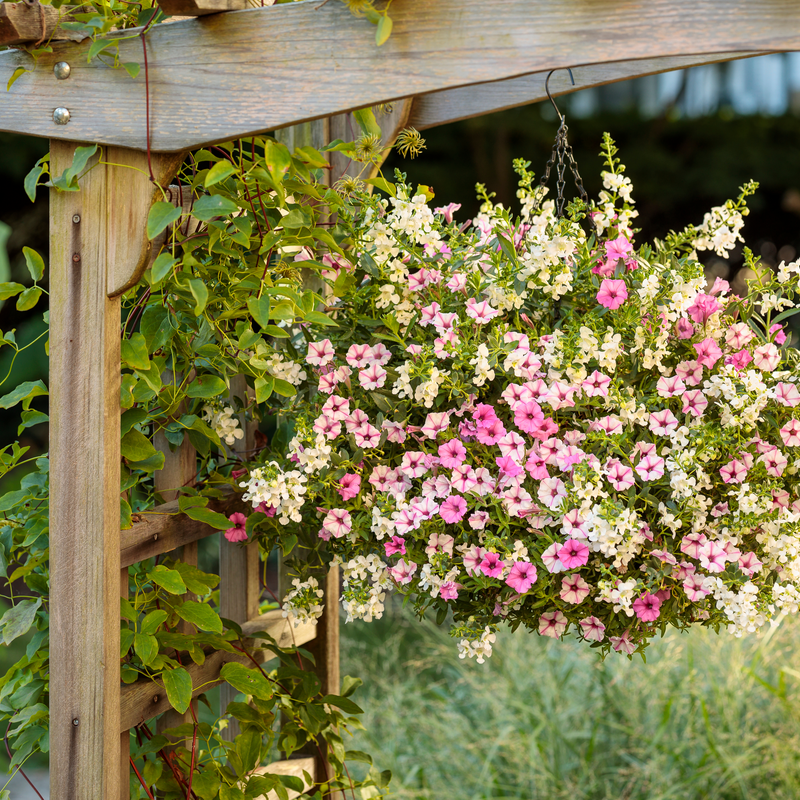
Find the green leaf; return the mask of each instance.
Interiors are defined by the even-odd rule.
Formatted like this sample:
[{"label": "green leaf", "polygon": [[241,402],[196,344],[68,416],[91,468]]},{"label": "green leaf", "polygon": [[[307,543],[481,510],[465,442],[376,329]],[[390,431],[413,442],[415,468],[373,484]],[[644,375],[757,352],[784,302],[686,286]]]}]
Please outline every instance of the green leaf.
[{"label": "green leaf", "polygon": [[282,379],[274,378],[273,381],[273,389],[275,393],[285,397],[293,397],[296,393],[296,388],[288,382]]},{"label": "green leaf", "polygon": [[260,759],[262,743],[262,735],[261,731],[252,728],[240,734],[235,739],[234,745],[237,752],[241,759],[245,774],[250,772],[260,763]]},{"label": "green leaf", "polygon": [[42,278],[45,269],[45,265],[41,256],[34,250],[26,246],[22,248],[28,270],[33,280],[38,282]]},{"label": "green leaf", "polygon": [[113,40],[95,39],[91,44],[87,56],[87,63],[89,62],[103,51],[117,43]]},{"label": "green leaf", "polygon": [[[27,174],[24,180],[24,189],[31,202],[35,202],[36,191],[39,181],[42,175],[46,170],[49,163],[49,153],[37,161],[33,168]],[[16,79],[13,75],[12,80]]]},{"label": "green leaf", "polygon": [[177,614],[184,620],[196,626],[202,630],[218,633],[222,633],[223,629],[222,621],[219,616],[209,605],[193,601],[187,601],[180,606],[176,608]]},{"label": "green leaf", "polygon": [[246,667],[237,662],[228,662],[222,668],[220,672],[221,677],[239,692],[265,700],[272,699],[272,690],[270,684],[260,671]]},{"label": "green leaf", "polygon": [[169,252],[163,252],[158,255],[153,264],[151,274],[151,279],[154,285],[160,284],[172,270],[177,261]]},{"label": "green leaf", "polygon": [[141,633],[151,635],[155,634],[159,627],[168,617],[168,613],[162,609],[158,609],[147,614],[142,621],[140,627]]},{"label": "green leaf", "polygon": [[190,676],[186,669],[180,667],[165,671],[161,676],[165,687],[168,699],[173,708],[182,714],[188,710],[192,696],[192,681]]},{"label": "green leaf", "polygon": [[302,147],[296,147],[294,151],[294,156],[302,158],[306,162],[313,167],[320,168],[328,168],[328,162],[322,154],[316,149],[310,146],[304,146]]},{"label": "green leaf", "polygon": [[342,678],[342,683],[341,696],[348,697],[356,691],[363,683],[362,679],[347,675]]},{"label": "green leaf", "polygon": [[123,658],[126,656],[134,642],[134,631],[124,626],[121,631],[121,638],[120,657]]},{"label": "green leaf", "polygon": [[257,403],[262,403],[269,399],[272,394],[274,387],[274,379],[272,376],[258,377],[254,383]]},{"label": "green leaf", "polygon": [[42,289],[36,286],[25,289],[17,300],[16,305],[17,310],[22,311],[27,311],[34,307],[37,303],[42,293]]},{"label": "green leaf", "polygon": [[58,189],[65,191],[79,191],[78,179],[79,175],[85,168],[89,160],[98,151],[98,144],[89,146],[77,147],[74,154],[72,165],[66,169],[60,176],[53,178],[53,185]]},{"label": "green leaf", "polygon": [[20,293],[25,289],[24,285],[13,282],[7,282],[3,283],[0,283],[0,301],[3,301]]},{"label": "green leaf", "polygon": [[142,333],[136,332],[128,339],[123,339],[121,346],[121,358],[122,362],[135,369],[140,370],[149,370],[151,366],[146,339]]},{"label": "green leaf", "polygon": [[382,133],[381,129],[377,122],[374,114],[371,108],[362,108],[351,113],[356,120],[364,133],[368,135],[376,135],[380,137]]},{"label": "green leaf", "polygon": [[356,714],[360,714],[364,712],[358,705],[351,700],[345,697],[334,695],[327,695],[321,698],[321,702],[338,707],[347,713]]},{"label": "green leaf", "polygon": [[298,209],[294,209],[281,218],[281,225],[288,230],[296,230],[305,227],[309,227],[311,224],[311,220],[309,216]]},{"label": "green leaf", "polygon": [[270,139],[265,141],[265,159],[268,168],[274,179],[280,183],[283,179],[284,175],[291,165],[291,154],[286,146]]},{"label": "green leaf", "polygon": [[286,330],[275,325],[269,325],[263,327],[263,333],[271,336],[275,338],[290,338],[290,334]]},{"label": "green leaf", "polygon": [[206,188],[222,181],[229,177],[237,171],[235,166],[230,162],[225,159],[214,164],[208,172],[205,178],[204,184]]},{"label": "green leaf", "polygon": [[154,636],[137,632],[134,636],[134,650],[144,665],[149,665],[155,659],[158,654],[158,641]]},{"label": "green leaf", "polygon": [[328,327],[333,326],[338,327],[339,324],[323,313],[315,311],[310,311],[305,314],[305,321],[314,324]]},{"label": "green leaf", "polygon": [[148,574],[148,578],[171,594],[180,595],[187,593],[187,589],[180,573],[163,565],[157,565]]},{"label": "green leaf", "polygon": [[15,69],[10,78],[7,84],[7,91],[9,91],[18,78],[26,72],[30,71],[20,66]]},{"label": "green leaf", "polygon": [[31,400],[37,396],[48,395],[48,390],[40,379],[39,380],[34,382],[25,382],[20,384],[12,391],[0,398],[0,408],[7,409],[12,407],[21,401],[23,402],[23,409],[28,410]]},{"label": "green leaf", "polygon": [[268,325],[270,316],[270,297],[265,293],[259,298],[249,297],[247,301],[247,306],[254,320],[263,328]]},{"label": "green leaf", "polygon": [[189,288],[196,302],[195,310],[194,312],[195,316],[199,316],[204,310],[208,300],[208,289],[206,283],[199,279],[191,279],[189,282]]},{"label": "green leaf", "polygon": [[208,221],[216,217],[229,215],[236,211],[239,207],[230,199],[222,195],[202,195],[194,204],[191,211],[192,215],[197,219],[203,221]]},{"label": "green leaf", "polygon": [[167,228],[171,224],[177,221],[180,217],[182,212],[182,208],[174,206],[173,204],[165,201],[159,201],[154,203],[149,212],[146,227],[146,231],[148,239],[152,240]]},{"label": "green leaf", "polygon": [[371,178],[364,181],[367,185],[372,185],[381,190],[394,197],[396,196],[396,185],[381,177],[374,177],[376,178]]},{"label": "green leaf", "polygon": [[281,302],[271,309],[270,314],[270,318],[280,320],[294,320],[295,316],[296,316],[294,307],[288,302]]},{"label": "green leaf", "polygon": [[225,530],[233,526],[229,519],[223,515],[204,507],[193,507],[187,509],[185,513],[192,519],[205,523],[219,530]]},{"label": "green leaf", "polygon": [[140,71],[140,65],[136,62],[125,62],[120,65],[124,68],[131,78],[135,79],[138,75]]},{"label": "green leaf", "polygon": [[143,461],[155,455],[157,451],[147,437],[136,429],[130,431],[122,437],[121,444],[121,455],[130,461]]},{"label": "green leaf", "polygon": [[18,428],[18,435],[25,429],[49,420],[49,416],[45,413],[35,410],[30,410],[28,411],[23,411],[21,415],[21,424]]},{"label": "green leaf", "polygon": [[219,796],[220,800],[246,800],[246,796],[240,788],[236,787],[231,787],[227,785],[221,785],[219,791]]},{"label": "green leaf", "polygon": [[199,398],[212,398],[222,393],[227,387],[224,381],[218,376],[209,374],[205,374],[194,379],[189,385],[186,392],[188,397]]},{"label": "green leaf", "polygon": [[387,14],[383,14],[377,25],[376,36],[376,43],[379,47],[388,39],[391,34],[393,26],[392,20]]},{"label": "green leaf", "polygon": [[17,638],[27,633],[35,621],[36,613],[42,602],[41,597],[34,600],[24,600],[17,603],[5,612],[0,622],[0,626],[3,630],[3,641],[6,646]]}]

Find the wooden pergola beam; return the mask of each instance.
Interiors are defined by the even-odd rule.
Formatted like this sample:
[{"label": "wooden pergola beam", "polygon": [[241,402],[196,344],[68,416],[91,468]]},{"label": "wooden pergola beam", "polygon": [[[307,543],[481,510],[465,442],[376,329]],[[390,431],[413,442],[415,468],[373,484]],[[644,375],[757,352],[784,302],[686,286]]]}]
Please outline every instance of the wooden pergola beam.
[{"label": "wooden pergola beam", "polygon": [[[588,3],[566,3],[561,0],[510,0],[489,4],[482,0],[407,0],[393,8],[394,30],[386,44],[377,49],[371,26],[351,16],[343,4],[308,1],[220,14],[157,26],[146,34],[148,65],[134,80],[122,69],[113,69],[96,60],[86,64],[87,43],[54,45],[54,53],[41,56],[35,70],[16,80],[0,106],[0,130],[147,149],[146,84],[150,102],[150,150],[170,152],[254,134],[410,96],[518,77],[551,69],[684,56],[800,50],[800,4],[792,0],[599,0]],[[119,32],[119,61],[143,63],[143,39],[133,31]],[[0,54],[0,83],[7,82],[18,66],[33,67],[31,57],[19,50]],[[52,68],[57,61],[68,61],[73,71],[67,80],[55,80]],[[71,116],[66,126],[53,123],[54,109],[67,108]]]},{"label": "wooden pergola beam", "polygon": [[[545,81],[549,70],[511,79],[447,90],[415,97],[408,124],[420,130],[546,100]],[[573,69],[575,85],[571,84],[566,70],[555,73],[548,84],[553,97],[629,79],[697,66],[754,57],[762,53],[731,52],[713,55],[695,55],[610,63]]]}]

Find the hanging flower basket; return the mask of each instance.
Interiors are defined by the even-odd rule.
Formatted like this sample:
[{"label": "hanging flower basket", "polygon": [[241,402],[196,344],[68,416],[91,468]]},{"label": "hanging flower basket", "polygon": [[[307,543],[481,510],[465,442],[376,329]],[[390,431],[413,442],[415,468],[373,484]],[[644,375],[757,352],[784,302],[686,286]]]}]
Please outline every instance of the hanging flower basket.
[{"label": "hanging flower basket", "polygon": [[448,618],[461,655],[482,660],[491,654],[496,627],[504,621],[558,639],[570,630],[593,647],[633,654],[669,624],[727,626],[738,636],[799,607],[800,502],[796,491],[800,440],[798,359],[782,323],[794,313],[800,264],[782,264],[776,276],[745,251],[746,265],[758,275],[741,298],[719,279],[709,288],[696,252],[710,250],[723,257],[736,245],[755,183],[744,186],[740,198],[712,210],[701,224],[649,244],[634,245],[632,188],[606,136],[602,192],[597,202],[572,201],[562,219],[534,187],[525,163],[517,161],[523,216],[515,220],[483,192],[484,205],[471,226],[453,222],[454,205],[431,208],[426,188],[376,181],[389,200],[357,192],[335,231],[347,259],[327,256],[319,268],[328,286],[327,314],[291,333],[272,374],[298,387],[288,449],[276,444],[240,484],[255,512],[233,532],[256,531],[266,547],[294,548],[297,576],[284,608],[297,620],[319,617],[324,601],[314,571],[331,562],[341,564],[347,620],[379,618],[391,590],[408,595],[418,613]]}]

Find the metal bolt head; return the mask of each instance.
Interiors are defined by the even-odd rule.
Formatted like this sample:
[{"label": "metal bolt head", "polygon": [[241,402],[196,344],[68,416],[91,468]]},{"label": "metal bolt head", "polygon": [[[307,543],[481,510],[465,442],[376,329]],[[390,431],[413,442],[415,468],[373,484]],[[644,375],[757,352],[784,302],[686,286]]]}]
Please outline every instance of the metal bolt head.
[{"label": "metal bolt head", "polygon": [[81,219],[80,215],[76,214],[72,217],[72,222],[76,224],[80,223]]},{"label": "metal bolt head", "polygon": [[79,263],[81,259],[80,255],[78,253],[74,253],[72,257],[72,261],[76,263]]},{"label": "metal bolt head", "polygon": [[74,718],[72,721],[73,726],[76,726],[76,728],[79,724],[79,720],[78,718]]},{"label": "metal bolt head", "polygon": [[56,79],[60,80],[64,80],[70,77],[71,71],[71,67],[66,61],[60,61],[55,64],[53,69]]},{"label": "metal bolt head", "polygon": [[59,107],[54,110],[53,115],[53,120],[56,124],[61,125],[66,125],[70,120],[70,113],[68,109],[63,107]]}]

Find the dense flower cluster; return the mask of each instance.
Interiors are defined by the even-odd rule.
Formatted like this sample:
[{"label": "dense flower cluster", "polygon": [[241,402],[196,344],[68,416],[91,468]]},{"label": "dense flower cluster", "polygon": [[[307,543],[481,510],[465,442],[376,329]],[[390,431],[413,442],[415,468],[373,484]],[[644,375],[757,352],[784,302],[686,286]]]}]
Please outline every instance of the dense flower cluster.
[{"label": "dense flower cluster", "polygon": [[[305,326],[296,336],[297,368],[308,372],[308,395],[300,404],[287,459],[256,468],[242,484],[255,510],[266,515],[256,528],[269,538],[296,532],[310,549],[342,565],[347,619],[380,617],[387,590],[411,594],[420,614],[432,606],[442,621],[450,610],[461,656],[490,656],[496,627],[503,620],[558,639],[569,629],[594,646],[631,654],[667,623],[726,625],[738,636],[800,605],[799,370],[781,323],[794,312],[800,264],[782,264],[776,277],[745,256],[758,275],[744,299],[733,294],[725,280],[708,287],[696,250],[730,251],[739,237],[750,184],[738,199],[712,211],[701,224],[653,245],[634,246],[632,187],[606,138],[604,189],[597,204],[572,203],[568,219],[555,218],[552,201],[536,207],[526,166],[519,163],[523,216],[515,221],[488,197],[473,225],[460,228],[452,221],[457,205],[431,208],[425,195],[399,183],[388,201],[368,198],[350,220],[353,247],[331,275],[330,313],[338,327]],[[315,618],[319,609],[318,591],[299,581],[288,599],[295,618]]]}]

